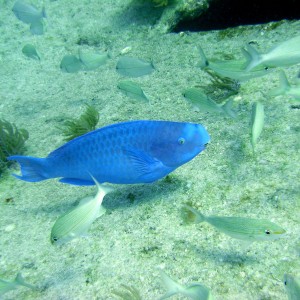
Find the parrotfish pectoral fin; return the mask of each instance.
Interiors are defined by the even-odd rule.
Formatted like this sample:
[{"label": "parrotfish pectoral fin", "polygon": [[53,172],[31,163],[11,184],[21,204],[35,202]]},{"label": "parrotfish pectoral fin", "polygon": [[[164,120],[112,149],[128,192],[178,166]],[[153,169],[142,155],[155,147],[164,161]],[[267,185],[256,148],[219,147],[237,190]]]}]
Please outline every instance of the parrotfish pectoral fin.
[{"label": "parrotfish pectoral fin", "polygon": [[38,158],[27,156],[23,156],[15,155],[7,158],[7,159],[12,161],[16,161],[20,164],[22,176],[19,175],[13,174],[12,175],[21,180],[27,181],[30,182],[36,182],[44,180],[50,178],[47,173],[47,168],[46,159],[42,158]]},{"label": "parrotfish pectoral fin", "polygon": [[74,185],[81,186],[88,186],[95,185],[95,182],[92,180],[88,180],[73,178],[63,178],[58,181],[60,182]]},{"label": "parrotfish pectoral fin", "polygon": [[167,171],[166,169],[168,169],[162,162],[154,158],[153,158],[142,151],[136,149],[126,148],[127,149],[123,149],[124,153],[129,157],[133,164],[136,170],[137,177],[145,182],[151,183],[152,182],[158,179],[159,179],[167,174],[173,170],[171,169]]}]

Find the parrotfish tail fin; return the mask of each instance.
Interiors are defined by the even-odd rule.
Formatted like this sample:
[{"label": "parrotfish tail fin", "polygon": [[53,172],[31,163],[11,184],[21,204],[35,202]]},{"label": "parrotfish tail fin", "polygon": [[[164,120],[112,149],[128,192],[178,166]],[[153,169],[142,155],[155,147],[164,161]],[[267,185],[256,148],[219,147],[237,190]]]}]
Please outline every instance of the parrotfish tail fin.
[{"label": "parrotfish tail fin", "polygon": [[205,220],[205,216],[197,210],[192,207],[188,205],[184,205],[182,209],[182,216],[185,222],[188,223],[197,223],[204,222]]},{"label": "parrotfish tail fin", "polygon": [[159,300],[166,299],[176,294],[181,292],[184,288],[184,287],[176,282],[171,278],[162,270],[160,270],[160,274],[162,283],[166,289],[167,291],[164,295],[159,298]]},{"label": "parrotfish tail fin", "polygon": [[236,116],[235,110],[234,112],[232,109],[233,100],[231,99],[229,99],[222,107],[223,111],[229,116],[233,118],[237,117]]},{"label": "parrotfish tail fin", "polygon": [[282,70],[280,71],[279,80],[279,87],[274,89],[269,93],[271,97],[272,96],[276,96],[285,94],[285,93],[288,89],[289,91],[290,85],[286,76],[285,72]]},{"label": "parrotfish tail fin", "polygon": [[199,64],[198,64],[200,68],[204,68],[208,67],[209,63],[204,53],[203,49],[199,46],[198,45],[198,49],[200,56],[200,60]]},{"label": "parrotfish tail fin", "polygon": [[12,175],[19,179],[30,182],[36,182],[44,180],[50,178],[47,174],[46,158],[38,158],[27,156],[14,155],[7,158],[7,159],[12,161],[16,161],[20,164],[22,176],[14,174]]},{"label": "parrotfish tail fin", "polygon": [[243,53],[245,56],[248,62],[245,69],[246,71],[250,71],[259,64],[261,57],[261,56],[258,52],[252,45],[248,44],[246,45],[246,49],[244,49]]},{"label": "parrotfish tail fin", "polygon": [[19,273],[18,273],[15,279],[15,283],[19,285],[24,286],[31,289],[36,289],[36,287],[32,285],[25,282],[21,274]]}]

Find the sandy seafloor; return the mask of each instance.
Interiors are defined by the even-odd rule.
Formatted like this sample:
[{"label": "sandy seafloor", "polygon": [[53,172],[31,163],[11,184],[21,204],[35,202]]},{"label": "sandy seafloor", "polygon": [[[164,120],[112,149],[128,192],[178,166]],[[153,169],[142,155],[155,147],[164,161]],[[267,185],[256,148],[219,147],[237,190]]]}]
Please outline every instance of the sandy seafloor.
[{"label": "sandy seafloor", "polygon": [[[154,28],[159,14],[128,0],[108,1],[45,1],[47,15],[45,35],[32,37],[28,25],[18,20],[11,11],[14,2],[1,0],[0,8],[0,117],[29,130],[30,136],[27,142],[26,155],[43,157],[64,143],[60,128],[66,118],[77,117],[85,110],[85,104],[94,105],[100,112],[99,127],[126,120],[155,119],[202,123],[211,135],[211,142],[207,149],[194,159],[171,174],[170,179],[149,184],[115,186],[115,192],[106,196],[104,204],[108,212],[94,222],[87,237],[74,240],[60,247],[53,246],[49,239],[51,228],[58,216],[75,206],[82,197],[95,194],[96,187],[77,187],[50,180],[34,184],[17,180],[9,174],[14,171],[18,173],[18,168],[8,170],[0,177],[0,278],[13,279],[20,271],[27,282],[37,285],[38,291],[21,288],[3,295],[3,299],[116,299],[112,293],[124,284],[137,288],[143,299],[157,299],[166,292],[160,281],[158,267],[164,268],[165,272],[183,284],[201,282],[210,288],[215,299],[269,299],[276,300],[287,299],[282,281],[284,272],[299,276],[299,255],[300,251],[299,230],[299,109],[292,109],[290,99],[284,95],[274,98],[266,97],[267,92],[278,85],[278,72],[242,83],[239,94],[234,98],[237,119],[227,119],[224,115],[194,111],[182,96],[182,91],[189,87],[209,84],[209,76],[197,67],[198,58],[197,45],[201,45],[208,56],[223,59],[227,57],[242,58],[240,49],[246,42],[254,41],[258,49],[265,52],[273,45],[299,34],[300,22],[284,22],[273,30],[269,24],[246,27],[225,37],[218,31],[178,34],[161,34]],[[222,234],[207,224],[184,225],[180,215],[181,204],[190,202],[205,214],[266,218],[282,226],[287,232],[284,238],[271,242],[254,243],[249,245]],[[116,61],[125,47],[132,49],[126,55],[153,60],[156,70],[150,75],[133,79],[141,85],[150,100],[149,104],[129,99],[116,88],[117,82],[123,77],[115,71]],[[93,51],[110,51],[111,57],[107,64],[94,71],[70,74],[61,72],[59,67],[62,57],[67,54],[77,54],[78,49]],[[252,103],[258,100],[265,105],[265,125],[256,149],[257,154],[253,157],[250,143],[249,126]],[[27,42],[35,45],[41,57],[40,62],[25,57],[20,50]],[[300,65],[284,68],[290,80],[297,76]],[[13,203],[6,203],[6,198],[13,198]],[[135,195],[135,200],[130,202],[130,194]],[[175,295],[172,299],[186,299]]]}]

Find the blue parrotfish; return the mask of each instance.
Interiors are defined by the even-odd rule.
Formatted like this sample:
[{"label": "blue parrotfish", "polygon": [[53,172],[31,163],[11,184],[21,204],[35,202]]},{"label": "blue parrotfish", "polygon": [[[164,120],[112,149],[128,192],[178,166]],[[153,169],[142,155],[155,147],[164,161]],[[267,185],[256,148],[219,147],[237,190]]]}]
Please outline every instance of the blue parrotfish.
[{"label": "blue parrotfish", "polygon": [[8,157],[9,160],[17,161],[21,168],[21,175],[12,174],[17,178],[29,182],[36,182],[52,178],[61,177],[60,182],[77,185],[95,185],[92,175],[99,184],[106,182],[120,184],[151,183],[165,176],[180,166],[188,162],[205,149],[206,145],[210,140],[209,134],[201,124],[165,121],[139,120],[113,124],[90,132],[72,140],[50,153],[46,158],[40,158],[16,155]]}]

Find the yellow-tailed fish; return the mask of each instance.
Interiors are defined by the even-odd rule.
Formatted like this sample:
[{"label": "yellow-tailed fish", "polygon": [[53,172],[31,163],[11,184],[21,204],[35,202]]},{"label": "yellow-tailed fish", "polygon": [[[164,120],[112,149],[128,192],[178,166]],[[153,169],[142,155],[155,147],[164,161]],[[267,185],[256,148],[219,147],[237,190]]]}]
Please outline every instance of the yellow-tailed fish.
[{"label": "yellow-tailed fish", "polygon": [[251,144],[254,152],[254,150],[258,139],[262,131],[264,124],[264,107],[262,103],[260,102],[255,102],[252,106],[251,125]]},{"label": "yellow-tailed fish", "polygon": [[213,299],[210,291],[205,285],[198,283],[192,283],[186,286],[184,286],[178,283],[168,276],[164,271],[160,270],[160,274],[161,278],[163,284],[167,290],[167,291],[164,295],[159,298],[159,300],[166,299],[176,294],[181,294],[191,299],[196,300],[211,300]]},{"label": "yellow-tailed fish", "polygon": [[248,61],[247,65],[245,69],[246,71],[250,71],[258,66],[273,67],[288,66],[300,63],[300,35],[285,41],[280,44],[273,47],[268,52],[264,54],[260,54],[251,44],[246,44],[244,53]]},{"label": "yellow-tailed fish", "polygon": [[78,206],[66,213],[59,217],[52,228],[51,233],[51,243],[56,244],[62,244],[67,242],[76,237],[86,234],[89,228],[96,218],[97,218],[105,213],[105,209],[101,206],[103,199],[105,195],[114,190],[110,187],[105,185],[100,184],[93,178],[97,186],[98,191],[95,197],[89,197],[82,199]]},{"label": "yellow-tailed fish", "polygon": [[245,70],[245,66],[247,63],[246,59],[242,60],[208,60],[205,55],[201,47],[198,47],[199,52],[200,56],[200,62],[199,64],[200,68],[204,70],[209,69],[213,71],[219,75],[223,77],[227,77],[241,82],[244,81],[269,74],[273,70],[263,67],[265,66],[260,66],[256,68],[249,72]]},{"label": "yellow-tailed fish", "polygon": [[31,289],[35,289],[35,287],[33,285],[26,283],[20,273],[19,273],[14,280],[15,281],[9,281],[1,279],[0,280],[0,296],[4,294],[9,291],[13,290],[20,286],[23,286]]},{"label": "yellow-tailed fish", "polygon": [[285,274],[284,277],[284,283],[286,291],[288,296],[288,300],[299,300],[300,298],[300,278],[296,278],[291,275],[287,274]]},{"label": "yellow-tailed fish", "polygon": [[210,224],[220,231],[234,238],[243,240],[251,242],[254,241],[268,241],[276,239],[282,237],[285,232],[283,228],[272,222],[264,219],[257,219],[241,217],[234,217],[212,216],[205,216],[200,212],[193,208],[187,205],[183,206],[183,218],[188,222],[200,223],[201,222],[206,222]]},{"label": "yellow-tailed fish", "polygon": [[300,100],[300,83],[294,86],[291,85],[288,80],[284,71],[282,70],[281,69],[279,79],[280,81],[279,86],[280,87],[276,88],[269,93],[270,96],[274,96],[285,95],[290,96],[297,102],[299,102]]},{"label": "yellow-tailed fish", "polygon": [[234,111],[232,109],[232,101],[231,99],[226,102],[226,103],[222,105],[218,104],[208,97],[202,90],[195,88],[187,88],[183,93],[183,95],[188,102],[198,109],[207,112],[215,112],[224,113],[233,118],[236,116]]}]

